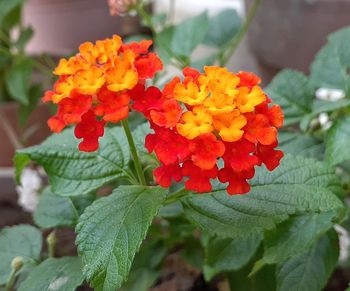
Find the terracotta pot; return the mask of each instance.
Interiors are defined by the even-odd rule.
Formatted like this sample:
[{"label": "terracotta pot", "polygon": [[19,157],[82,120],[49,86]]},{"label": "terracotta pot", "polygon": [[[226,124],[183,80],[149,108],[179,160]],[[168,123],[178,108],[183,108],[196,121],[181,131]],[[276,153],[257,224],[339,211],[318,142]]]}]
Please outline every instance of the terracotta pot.
[{"label": "terracotta pot", "polygon": [[107,0],[28,0],[24,9],[24,23],[33,27],[35,33],[32,39],[28,45],[27,51],[32,54],[40,54],[44,52],[56,56],[61,56],[70,54],[77,49],[82,42],[106,38],[114,34],[118,34],[123,36],[138,33],[140,33],[141,29],[139,23],[139,18],[135,16],[115,17],[110,16]]},{"label": "terracotta pot", "polygon": [[[349,12],[350,10],[350,0],[262,0],[255,17],[249,29],[248,36],[248,41],[253,52],[261,63],[273,68],[293,68],[308,72],[309,66],[318,50],[326,43],[326,39],[328,34],[350,24]],[[249,0],[247,7],[253,2]]]},{"label": "terracotta pot", "polygon": [[[25,127],[21,127],[19,123],[19,118],[18,114],[19,108],[18,104],[14,102],[0,104],[0,135],[1,139],[0,146],[0,167],[9,167],[13,166],[13,159],[15,152],[15,146],[10,136],[8,128],[10,127],[25,146],[29,146],[37,144],[43,141],[50,133],[47,125],[47,121],[51,114],[48,107],[45,105],[38,105],[31,115]],[[8,126],[6,129],[5,121]]]}]

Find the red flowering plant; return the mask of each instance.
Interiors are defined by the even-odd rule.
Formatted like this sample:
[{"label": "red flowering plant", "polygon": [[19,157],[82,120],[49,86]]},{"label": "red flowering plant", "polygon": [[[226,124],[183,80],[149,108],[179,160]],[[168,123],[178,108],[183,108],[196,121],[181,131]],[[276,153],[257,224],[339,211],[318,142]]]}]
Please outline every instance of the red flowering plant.
[{"label": "red flowering plant", "polygon": [[[299,273],[298,265],[310,273],[307,261],[314,260],[326,267],[322,268],[323,283],[309,289],[314,291],[322,287],[336,263],[338,254],[337,238],[332,227],[345,218],[344,206],[339,198],[344,194],[340,182],[333,169],[323,162],[295,155],[284,154],[278,142],[278,131],[282,130],[285,115],[274,99],[275,92],[262,89],[260,78],[251,72],[234,73],[222,66],[204,66],[201,71],[188,67],[183,68],[183,75],[174,77],[162,87],[157,85],[155,74],[163,69],[159,55],[151,50],[152,41],[124,43],[118,35],[110,39],[83,44],[75,56],[60,61],[54,72],[59,78],[53,89],[46,92],[43,101],[57,104],[57,112],[47,123],[55,133],[40,145],[18,151],[15,158],[17,180],[21,181],[21,172],[31,160],[44,167],[50,183],[42,192],[37,208],[33,215],[34,221],[40,228],[52,230],[47,238],[48,252],[40,256],[42,241],[41,233],[31,225],[4,229],[0,235],[0,283],[6,283],[11,288],[17,284],[20,290],[56,289],[64,286],[66,290],[74,290],[86,280],[95,290],[147,290],[162,279],[159,270],[173,256],[185,261],[198,280],[209,282],[229,281],[232,286],[237,286],[237,277],[245,290],[250,290],[255,283],[262,287],[257,290],[287,290]],[[58,227],[75,227],[78,257],[58,257],[54,247],[60,242]],[[24,238],[27,252],[10,243],[10,238]],[[138,115],[138,124],[128,122],[128,117]],[[28,273],[21,274],[22,266],[27,266]],[[319,249],[332,255],[317,254]],[[62,270],[58,278],[55,270]]]}]

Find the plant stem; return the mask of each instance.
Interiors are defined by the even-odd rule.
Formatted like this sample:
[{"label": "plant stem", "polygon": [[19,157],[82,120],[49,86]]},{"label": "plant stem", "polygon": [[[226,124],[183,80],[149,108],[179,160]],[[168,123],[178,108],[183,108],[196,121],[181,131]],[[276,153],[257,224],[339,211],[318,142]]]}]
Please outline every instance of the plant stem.
[{"label": "plant stem", "polygon": [[166,199],[165,204],[165,205],[170,204],[177,201],[183,197],[187,195],[188,195],[188,190],[184,189],[186,188],[181,188],[181,189],[173,193]]},{"label": "plant stem", "polygon": [[222,66],[226,65],[232,55],[233,55],[241,41],[247,32],[250,25],[254,17],[261,0],[254,0],[254,1],[249,10],[246,19],[244,23],[239,31],[230,42],[228,46],[227,50],[222,52],[222,57],[220,60],[220,65]]},{"label": "plant stem", "polygon": [[5,290],[8,291],[12,291],[13,289],[16,278],[16,275],[18,271],[22,268],[24,262],[22,257],[16,257],[12,260],[11,265],[11,271],[6,284]]},{"label": "plant stem", "polygon": [[125,133],[126,134],[130,149],[134,162],[139,181],[141,185],[147,185],[143,171],[137,152],[136,148],[132,135],[131,131],[128,124],[128,120],[126,119],[125,119],[121,121],[121,123],[124,129]]},{"label": "plant stem", "polygon": [[47,239],[48,249],[48,255],[51,259],[52,258],[55,256],[55,251],[57,242],[56,237],[55,230],[54,230],[48,235]]}]

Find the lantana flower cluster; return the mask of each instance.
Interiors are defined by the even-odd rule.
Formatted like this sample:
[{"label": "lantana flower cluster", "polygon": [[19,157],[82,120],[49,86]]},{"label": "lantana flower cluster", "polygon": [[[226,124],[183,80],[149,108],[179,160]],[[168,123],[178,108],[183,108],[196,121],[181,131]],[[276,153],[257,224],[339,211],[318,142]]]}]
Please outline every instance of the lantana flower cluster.
[{"label": "lantana flower cluster", "polygon": [[185,187],[196,192],[208,192],[212,190],[211,180],[216,179],[223,183],[228,183],[227,190],[229,194],[247,193],[250,189],[247,180],[252,178],[255,172],[254,167],[264,164],[270,171],[277,167],[283,155],[282,151],[275,149],[277,145],[277,129],[283,125],[283,113],[278,105],[269,106],[271,102],[259,85],[260,79],[252,73],[241,72],[237,74],[229,73],[225,67],[204,67],[203,75],[196,70],[189,68],[183,69],[184,81],[176,77],[164,87],[163,92],[153,86],[145,90],[144,85],[138,85],[131,92],[134,100],[133,109],[142,112],[149,121],[154,132],[146,137],[145,145],[149,152],[154,151],[161,164],[154,172],[157,183],[164,187],[168,187],[172,184],[172,180],[179,182],[185,178]]},{"label": "lantana flower cluster", "polygon": [[145,116],[154,132],[146,136],[145,146],[150,153],[154,152],[161,164],[154,170],[155,182],[164,187],[170,187],[173,181],[178,182],[184,181],[185,188],[197,192],[208,192],[212,190],[212,180],[218,180],[222,183],[227,183],[227,193],[232,194],[241,194],[249,192],[250,186],[247,181],[255,175],[255,167],[264,164],[270,172],[279,165],[283,152],[278,150],[277,131],[283,124],[283,113],[279,105],[271,105],[271,101],[258,84],[262,81],[252,73],[242,72],[235,74],[222,67],[210,66],[204,67],[204,74],[192,68],[184,68],[183,78],[175,77],[161,90],[154,86],[147,87],[145,81],[162,69],[161,59],[154,53],[149,51],[152,41],[142,41],[138,43],[123,44],[121,38],[116,35],[112,38],[94,43],[88,42],[81,45],[78,54],[68,59],[62,59],[54,72],[59,78],[52,91],[47,91],[43,98],[44,102],[52,102],[58,105],[58,113],[48,121],[49,127],[55,132],[61,132],[67,125],[76,124],[75,137],[84,139],[79,145],[80,151],[95,151],[98,147],[98,138],[103,136],[105,123],[116,123],[128,117],[130,106]]},{"label": "lantana flower cluster", "polygon": [[149,52],[149,48],[153,42],[149,40],[145,40],[138,43],[124,44],[119,36],[115,35],[110,39],[106,39],[95,43],[85,42],[79,48],[79,53],[68,59],[61,59],[53,74],[60,76],[53,89],[47,92],[43,98],[44,102],[52,102],[58,106],[57,114],[48,121],[49,128],[59,134],[67,125],[76,124],[75,131],[76,137],[84,139],[78,147],[83,151],[95,151],[98,147],[98,138],[104,135],[104,127],[107,122],[116,123],[128,117],[130,98],[129,91],[139,84],[144,84],[146,79],[154,77],[155,73],[162,69],[162,62],[155,53]]}]

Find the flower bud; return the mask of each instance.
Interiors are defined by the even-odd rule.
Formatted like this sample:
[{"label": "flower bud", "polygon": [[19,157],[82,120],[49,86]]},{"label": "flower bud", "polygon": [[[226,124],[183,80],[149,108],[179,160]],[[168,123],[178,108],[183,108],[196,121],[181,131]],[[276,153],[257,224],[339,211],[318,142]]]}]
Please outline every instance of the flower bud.
[{"label": "flower bud", "polygon": [[19,271],[22,267],[24,263],[23,258],[19,256],[18,256],[14,258],[11,263],[11,267],[15,272]]},{"label": "flower bud", "polygon": [[119,15],[124,15],[131,11],[138,3],[138,0],[108,0],[109,7],[110,9],[110,13],[112,16]]}]

